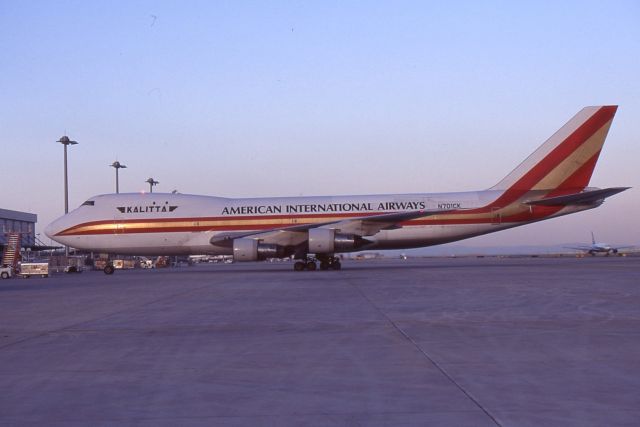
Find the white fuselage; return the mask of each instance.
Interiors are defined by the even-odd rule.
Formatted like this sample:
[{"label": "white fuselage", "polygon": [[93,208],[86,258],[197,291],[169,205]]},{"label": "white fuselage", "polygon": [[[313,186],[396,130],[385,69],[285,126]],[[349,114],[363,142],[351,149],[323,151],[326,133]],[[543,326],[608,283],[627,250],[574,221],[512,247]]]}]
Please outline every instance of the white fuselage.
[{"label": "white fuselage", "polygon": [[361,249],[397,249],[427,246],[459,240],[589,208],[563,208],[552,212],[522,205],[505,207],[491,205],[504,192],[491,190],[474,192],[427,194],[413,194],[234,199],[206,196],[153,193],[110,194],[93,197],[75,210],[51,223],[45,231],[48,236],[62,244],[82,250],[133,255],[169,255],[232,254],[232,248],[213,245],[209,241],[217,235],[248,232],[290,227],[310,223],[321,223],[368,215],[425,210],[461,210],[459,215],[437,215],[408,221],[401,227],[379,231],[364,238],[371,243]]}]

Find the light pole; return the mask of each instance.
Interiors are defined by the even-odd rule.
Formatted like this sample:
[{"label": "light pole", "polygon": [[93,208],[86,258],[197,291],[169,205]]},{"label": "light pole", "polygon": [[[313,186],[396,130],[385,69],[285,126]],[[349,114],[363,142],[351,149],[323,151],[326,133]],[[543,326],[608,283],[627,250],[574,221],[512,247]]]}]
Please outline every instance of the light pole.
[{"label": "light pole", "polygon": [[68,212],[68,178],[67,157],[67,145],[75,145],[79,143],[69,139],[69,137],[65,135],[60,138],[57,142],[59,142],[64,145],[64,184],[65,206],[65,214],[69,213]]},{"label": "light pole", "polygon": [[[65,214],[67,214],[69,209],[68,208],[68,179],[67,156],[67,145],[74,145],[78,144],[78,142],[71,140],[68,136],[64,135],[56,142],[58,142],[64,145],[64,185],[65,207]],[[65,255],[68,256],[68,250],[69,252],[68,246],[65,246]]]},{"label": "light pole", "polygon": [[113,162],[110,166],[115,168],[116,174],[116,193],[119,193],[119,175],[118,173],[120,168],[127,168],[127,166],[123,164],[122,164],[118,161]]},{"label": "light pole", "polygon": [[150,193],[154,192],[153,191],[153,186],[157,185],[159,182],[154,180],[154,179],[150,177],[145,182],[149,183],[150,187]]}]

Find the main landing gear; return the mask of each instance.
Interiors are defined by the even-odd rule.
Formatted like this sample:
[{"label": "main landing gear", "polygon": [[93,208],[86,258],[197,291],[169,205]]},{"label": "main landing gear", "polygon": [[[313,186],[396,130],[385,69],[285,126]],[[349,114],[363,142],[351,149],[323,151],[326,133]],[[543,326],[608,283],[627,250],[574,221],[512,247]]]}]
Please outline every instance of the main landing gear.
[{"label": "main landing gear", "polygon": [[332,255],[317,255],[315,258],[306,256],[302,259],[296,261],[294,265],[294,271],[302,271],[306,270],[311,271],[317,270],[318,266],[317,262],[319,261],[319,266],[320,270],[327,270],[331,269],[336,270],[341,270],[341,263],[339,258]]}]

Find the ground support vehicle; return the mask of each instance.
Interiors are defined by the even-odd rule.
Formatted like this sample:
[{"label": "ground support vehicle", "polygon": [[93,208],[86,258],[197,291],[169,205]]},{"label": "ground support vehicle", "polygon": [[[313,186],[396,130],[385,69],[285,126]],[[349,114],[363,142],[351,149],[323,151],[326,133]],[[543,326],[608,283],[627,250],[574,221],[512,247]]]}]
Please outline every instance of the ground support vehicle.
[{"label": "ground support vehicle", "polygon": [[28,263],[20,263],[20,269],[18,275],[23,278],[28,278],[34,276],[49,277],[49,263],[45,262],[30,262]]},{"label": "ground support vehicle", "polygon": [[11,266],[4,266],[0,267],[0,278],[3,279],[7,279],[13,277],[13,270]]}]

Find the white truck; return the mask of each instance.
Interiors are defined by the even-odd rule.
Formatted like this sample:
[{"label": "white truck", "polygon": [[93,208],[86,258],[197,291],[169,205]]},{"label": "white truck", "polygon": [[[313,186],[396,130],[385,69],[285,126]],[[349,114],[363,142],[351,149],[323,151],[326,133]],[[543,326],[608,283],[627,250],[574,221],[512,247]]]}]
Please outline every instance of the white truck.
[{"label": "white truck", "polygon": [[66,273],[82,273],[84,269],[84,263],[85,257],[81,256],[67,256],[66,264],[63,270]]},{"label": "white truck", "polygon": [[12,277],[13,275],[13,270],[11,266],[4,266],[4,265],[0,267],[0,278],[3,279],[7,279]]}]

